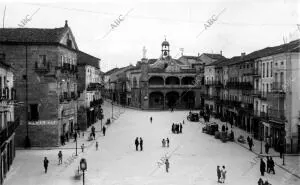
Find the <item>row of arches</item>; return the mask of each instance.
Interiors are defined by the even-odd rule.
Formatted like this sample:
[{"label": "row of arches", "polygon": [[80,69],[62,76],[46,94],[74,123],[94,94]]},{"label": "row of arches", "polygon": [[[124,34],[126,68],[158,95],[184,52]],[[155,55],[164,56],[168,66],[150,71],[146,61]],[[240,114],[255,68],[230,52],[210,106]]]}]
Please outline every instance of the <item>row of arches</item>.
[{"label": "row of arches", "polygon": [[181,106],[183,108],[193,108],[195,104],[195,93],[192,91],[186,91],[181,93],[174,91],[167,92],[165,95],[164,93],[159,91],[154,91],[156,92],[151,92],[149,95],[149,107],[152,108],[172,108]]},{"label": "row of arches", "polygon": [[179,77],[173,76],[169,76],[164,79],[163,77],[159,76],[152,76],[148,81],[149,85],[193,85],[194,83],[195,78],[191,76],[182,77],[181,80]]}]

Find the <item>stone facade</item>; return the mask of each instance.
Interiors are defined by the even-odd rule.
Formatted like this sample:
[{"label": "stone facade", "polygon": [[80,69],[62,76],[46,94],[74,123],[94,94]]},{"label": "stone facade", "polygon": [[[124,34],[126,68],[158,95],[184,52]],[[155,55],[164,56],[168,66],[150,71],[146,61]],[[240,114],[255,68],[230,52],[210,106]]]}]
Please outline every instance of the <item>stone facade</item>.
[{"label": "stone facade", "polygon": [[[17,90],[17,98],[21,103],[16,113],[20,118],[20,126],[16,131],[16,146],[24,147],[26,135],[30,140],[30,146],[59,146],[61,136],[66,136],[70,137],[77,123],[77,81],[76,77],[77,63],[77,46],[73,35],[66,22],[65,27],[52,29],[2,29],[1,33],[5,39],[0,41],[0,53],[5,53],[6,57],[6,62],[11,65],[17,71],[14,82]],[[23,37],[17,39],[11,38],[15,35],[23,35]]]}]

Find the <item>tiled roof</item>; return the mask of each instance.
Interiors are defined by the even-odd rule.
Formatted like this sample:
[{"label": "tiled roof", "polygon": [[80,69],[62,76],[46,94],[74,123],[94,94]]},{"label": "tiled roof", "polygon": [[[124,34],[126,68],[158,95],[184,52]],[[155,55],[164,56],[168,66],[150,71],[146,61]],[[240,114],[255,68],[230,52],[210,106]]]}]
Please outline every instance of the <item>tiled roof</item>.
[{"label": "tiled roof", "polygon": [[99,69],[99,61],[102,60],[98,58],[88,54],[81,51],[79,51],[78,54],[78,64],[81,65],[90,65]]},{"label": "tiled roof", "polygon": [[64,32],[67,31],[68,27],[63,27],[59,28],[49,29],[27,28],[0,28],[0,42],[19,42],[42,43],[59,43],[60,40]]},{"label": "tiled roof", "polygon": [[119,68],[114,68],[104,73],[105,75],[109,75],[121,69]]},{"label": "tiled roof", "polygon": [[221,59],[217,60],[205,66],[217,66],[223,63],[225,63],[229,60],[227,59]]},{"label": "tiled roof", "polygon": [[200,60],[199,56],[192,56],[184,55],[179,58],[183,57],[189,59]]},{"label": "tiled roof", "polygon": [[210,58],[219,60],[220,59],[225,59],[225,57],[220,54],[204,53],[202,53]]}]

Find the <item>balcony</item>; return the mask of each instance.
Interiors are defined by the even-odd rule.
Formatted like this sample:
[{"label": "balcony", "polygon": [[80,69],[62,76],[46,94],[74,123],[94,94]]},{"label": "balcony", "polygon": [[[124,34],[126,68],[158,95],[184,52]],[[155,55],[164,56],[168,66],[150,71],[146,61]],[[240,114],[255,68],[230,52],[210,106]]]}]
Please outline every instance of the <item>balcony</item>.
[{"label": "balcony", "polygon": [[103,104],[103,100],[101,99],[97,99],[99,100],[94,100],[90,102],[90,107],[102,106],[101,105]]},{"label": "balcony", "polygon": [[286,112],[282,109],[268,109],[269,114],[270,118],[270,120],[280,121],[281,122],[286,120],[285,113]]},{"label": "balcony", "polygon": [[258,77],[261,76],[261,73],[259,69],[257,68],[252,68],[252,69],[245,71],[244,74],[246,76],[254,76]]},{"label": "balcony", "polygon": [[260,117],[262,121],[268,122],[269,120],[269,114],[265,112],[260,112]]},{"label": "balcony", "polygon": [[286,88],[286,86],[282,83],[277,82],[273,82],[272,85],[272,93],[281,93],[285,94]]},{"label": "balcony", "polygon": [[35,69],[34,67],[35,72],[40,73],[46,73],[50,72],[50,67],[51,69],[50,65],[50,62],[47,62],[46,65],[42,64],[42,65],[37,62],[35,62]]},{"label": "balcony", "polygon": [[101,84],[99,83],[90,83],[87,88],[87,91],[100,91],[101,89]]},{"label": "balcony", "polygon": [[252,96],[255,97],[256,97],[260,98],[262,95],[262,91],[255,89],[252,91]]},{"label": "balcony", "polygon": [[249,82],[227,82],[226,87],[226,88],[233,89],[239,89],[248,90],[252,90],[253,88],[252,84]]},{"label": "balcony", "polygon": [[4,143],[14,132],[17,127],[18,127],[20,122],[19,123],[19,119],[18,119],[14,121],[9,121],[7,122],[8,126],[8,128],[4,128],[4,129],[0,131],[0,143]]},{"label": "balcony", "polygon": [[205,80],[205,85],[210,86],[223,87],[223,83],[222,85],[221,81],[217,80],[213,81],[210,80],[206,81]]}]

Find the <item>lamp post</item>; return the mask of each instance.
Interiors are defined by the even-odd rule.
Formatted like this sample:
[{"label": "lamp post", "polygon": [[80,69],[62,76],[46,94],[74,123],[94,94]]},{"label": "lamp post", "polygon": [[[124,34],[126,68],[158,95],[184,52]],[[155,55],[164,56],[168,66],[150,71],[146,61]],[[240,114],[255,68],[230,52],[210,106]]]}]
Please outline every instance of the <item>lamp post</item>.
[{"label": "lamp post", "polygon": [[87,168],[87,164],[86,159],[82,158],[80,161],[80,169],[82,170],[83,174],[83,185],[85,185],[85,171]]}]

